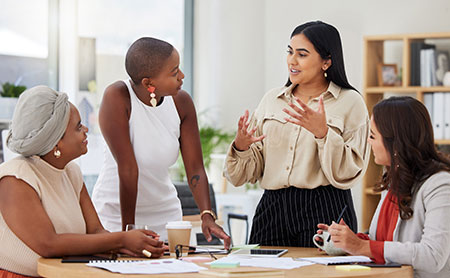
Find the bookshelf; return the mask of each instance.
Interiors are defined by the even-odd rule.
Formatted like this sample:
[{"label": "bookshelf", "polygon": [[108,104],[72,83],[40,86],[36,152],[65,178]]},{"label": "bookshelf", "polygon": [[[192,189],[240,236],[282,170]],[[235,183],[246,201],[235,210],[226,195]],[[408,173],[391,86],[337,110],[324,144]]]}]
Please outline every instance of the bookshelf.
[{"label": "bookshelf", "polygon": [[[411,43],[416,42],[434,42],[441,43],[450,53],[450,32],[442,33],[402,34],[368,36],[364,37],[364,52],[363,56],[364,80],[363,91],[367,107],[370,114],[374,105],[384,98],[385,94],[394,95],[409,95],[414,96],[420,101],[424,102],[424,94],[436,92],[450,92],[450,87],[440,86],[423,87],[419,86],[411,86]],[[380,194],[373,192],[373,186],[380,179],[382,172],[382,167],[374,163],[373,154],[371,154],[368,169],[363,179],[362,202],[362,231],[368,230],[372,218],[380,198]],[[398,68],[402,69],[401,79],[396,86],[379,86],[378,77],[378,64],[396,63]],[[435,140],[436,145],[450,145],[450,139],[444,140]],[[389,57],[396,61],[386,61]],[[398,47],[393,49],[392,44]]]}]

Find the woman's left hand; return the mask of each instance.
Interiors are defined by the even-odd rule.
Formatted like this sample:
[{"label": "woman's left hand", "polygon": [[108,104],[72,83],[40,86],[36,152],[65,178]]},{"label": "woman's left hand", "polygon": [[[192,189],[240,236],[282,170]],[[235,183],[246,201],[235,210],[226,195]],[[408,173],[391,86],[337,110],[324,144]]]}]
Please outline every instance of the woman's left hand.
[{"label": "woman's left hand", "polygon": [[369,247],[369,255],[370,253],[370,248],[368,240],[364,240],[360,238],[347,226],[342,219],[339,224],[334,222],[329,226],[328,231],[331,235],[331,239],[335,247],[340,248],[352,255],[367,255],[367,247]]},{"label": "woman's left hand", "polygon": [[319,99],[319,105],[317,110],[315,111],[309,107],[299,99],[295,96],[294,98],[301,107],[301,109],[296,105],[290,101],[288,104],[294,111],[289,110],[285,108],[282,110],[286,113],[291,117],[284,119],[289,122],[303,127],[312,133],[313,133],[316,138],[321,138],[325,137],[328,131],[328,127],[326,123],[326,116],[323,101],[323,95]]},{"label": "woman's left hand", "polygon": [[211,234],[212,234],[223,240],[225,249],[229,249],[230,247],[230,236],[229,236],[223,231],[222,227],[217,224],[212,216],[208,214],[205,214],[202,218],[202,230],[205,237],[208,242],[212,240],[212,238]]}]

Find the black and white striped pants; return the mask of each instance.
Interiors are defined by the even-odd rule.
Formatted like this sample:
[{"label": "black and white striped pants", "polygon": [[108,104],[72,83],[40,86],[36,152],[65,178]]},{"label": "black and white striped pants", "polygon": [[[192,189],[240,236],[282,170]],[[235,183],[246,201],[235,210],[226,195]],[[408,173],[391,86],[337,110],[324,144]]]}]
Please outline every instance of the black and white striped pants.
[{"label": "black and white striped pants", "polygon": [[265,191],[257,207],[253,221],[249,243],[267,246],[281,246],[314,247],[312,237],[317,232],[317,223],[331,224],[332,221],[336,221],[346,203],[348,206],[344,214],[343,218],[347,225],[355,232],[357,231],[357,221],[350,189],[345,191],[329,185],[311,189],[304,189],[292,187],[276,190],[265,190]]}]

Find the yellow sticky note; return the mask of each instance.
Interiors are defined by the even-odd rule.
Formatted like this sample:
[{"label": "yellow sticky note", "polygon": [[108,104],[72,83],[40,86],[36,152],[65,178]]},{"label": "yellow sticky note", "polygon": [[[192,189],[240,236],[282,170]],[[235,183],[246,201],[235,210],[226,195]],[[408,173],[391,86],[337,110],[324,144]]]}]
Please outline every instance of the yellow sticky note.
[{"label": "yellow sticky note", "polygon": [[366,266],[358,265],[340,265],[336,266],[337,271],[338,270],[349,271],[366,270],[370,270],[371,268]]}]

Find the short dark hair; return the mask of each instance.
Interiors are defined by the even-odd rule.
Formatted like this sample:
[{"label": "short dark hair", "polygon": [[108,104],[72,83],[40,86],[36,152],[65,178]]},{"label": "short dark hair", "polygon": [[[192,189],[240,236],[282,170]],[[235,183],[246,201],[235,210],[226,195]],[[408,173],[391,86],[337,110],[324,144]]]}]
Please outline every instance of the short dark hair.
[{"label": "short dark hair", "polygon": [[150,77],[154,77],[158,75],[165,61],[169,58],[173,51],[174,47],[169,43],[155,38],[147,37],[142,37],[134,42],[127,51],[125,62],[125,67],[128,74],[135,84],[139,84],[143,78]]},{"label": "short dark hair", "polygon": [[381,191],[389,188],[397,198],[401,219],[408,219],[412,217],[413,212],[411,206],[413,192],[418,185],[432,175],[440,171],[450,171],[450,159],[444,154],[437,151],[434,144],[433,128],[429,114],[425,106],[419,101],[414,98],[406,96],[399,97],[391,97],[380,102],[373,107],[373,117],[375,124],[383,139],[384,146],[390,154],[391,164],[383,175],[381,182],[375,187],[375,191]]},{"label": "short dark hair", "polygon": [[[313,44],[316,51],[318,52],[322,59],[331,59],[332,63],[330,67],[327,70],[327,75],[326,79],[333,82],[343,88],[352,89],[357,91],[354,87],[350,85],[347,79],[345,71],[341,39],[338,30],[332,25],[319,21],[311,21],[298,26],[293,31],[290,38],[294,37],[295,35],[302,34]],[[292,83],[289,78],[285,86],[290,86]]]}]

